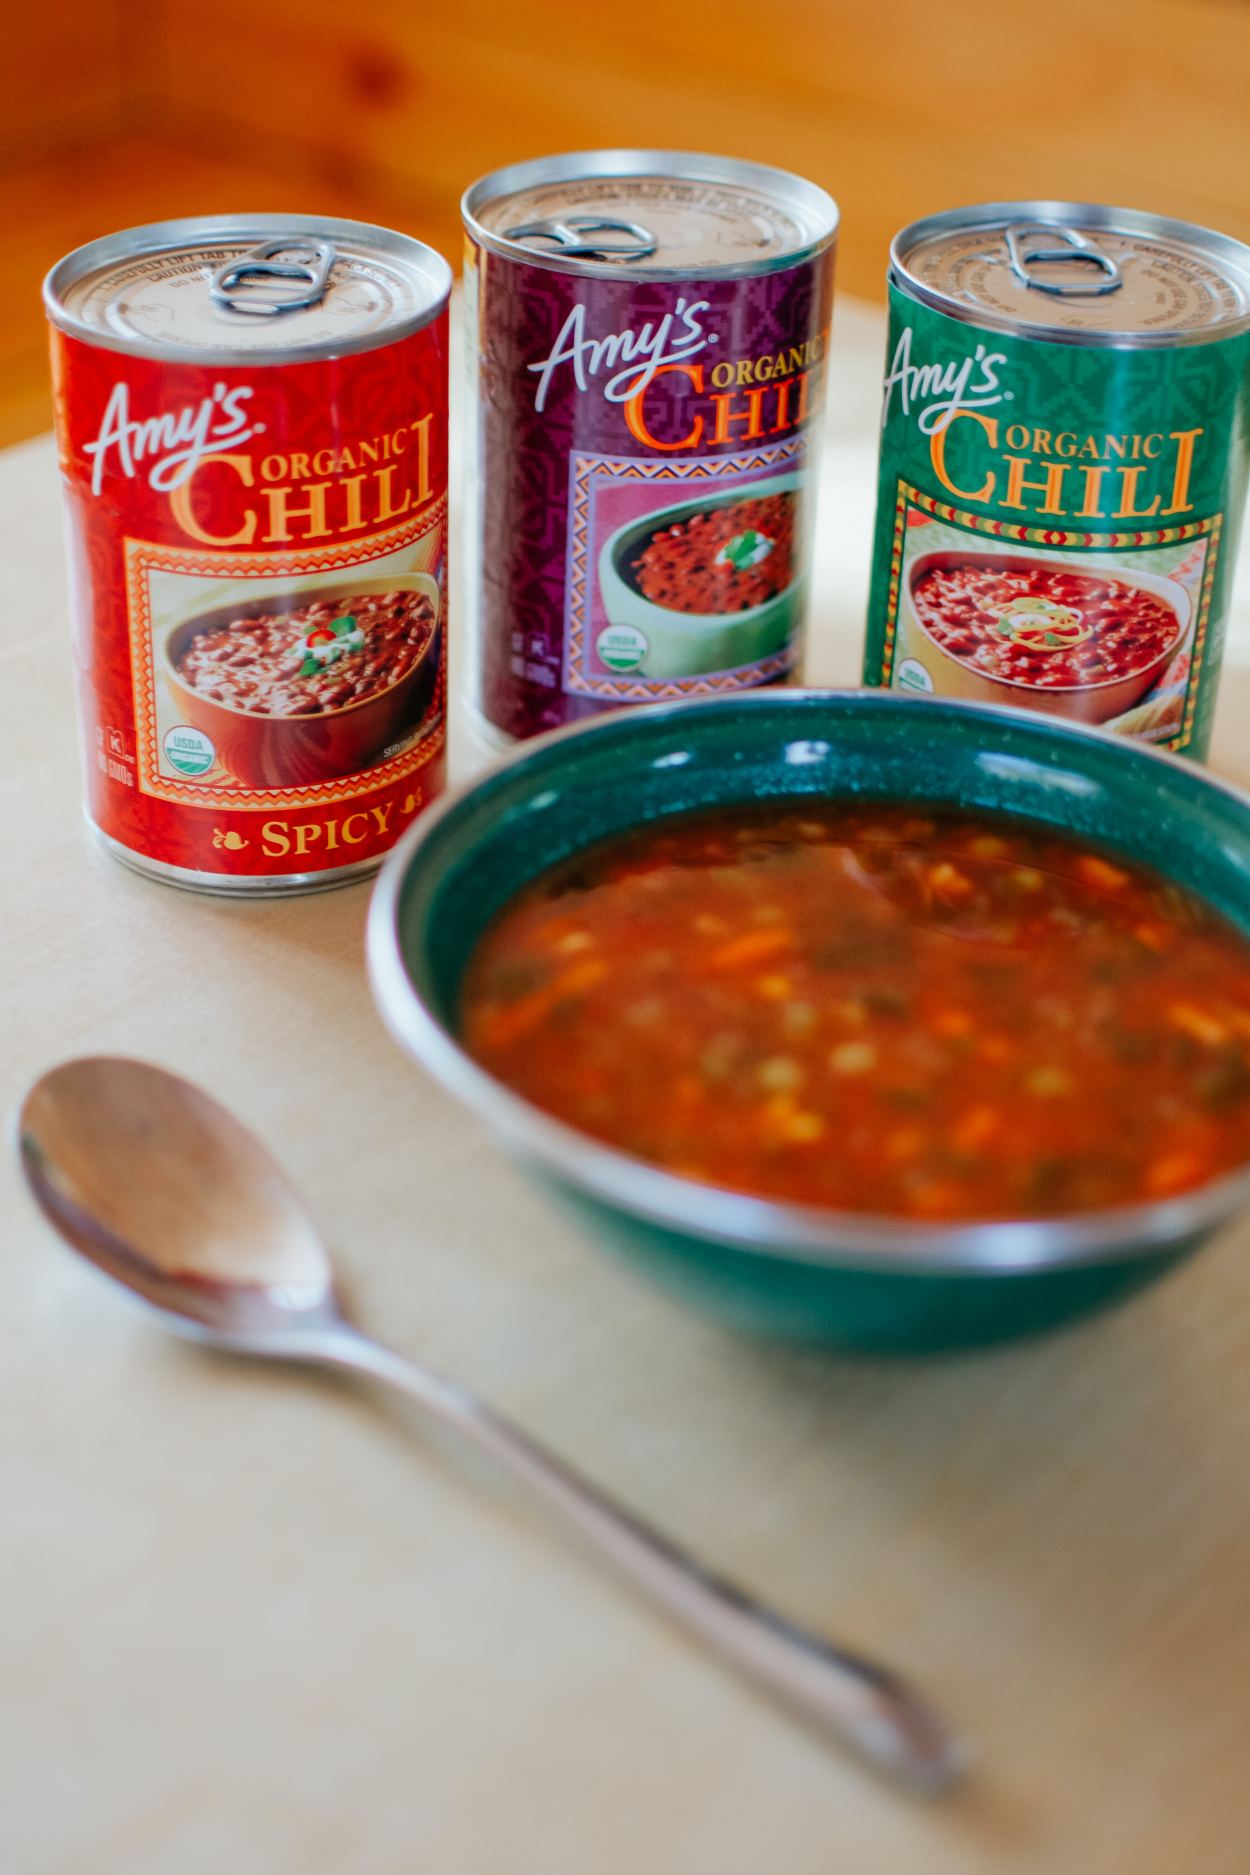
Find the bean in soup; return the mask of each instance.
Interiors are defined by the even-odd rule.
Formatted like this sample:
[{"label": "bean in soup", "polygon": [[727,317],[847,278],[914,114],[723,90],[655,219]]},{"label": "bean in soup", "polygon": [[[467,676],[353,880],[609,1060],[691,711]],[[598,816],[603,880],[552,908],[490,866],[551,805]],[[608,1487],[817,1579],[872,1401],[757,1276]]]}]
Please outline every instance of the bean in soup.
[{"label": "bean in soup", "polygon": [[1212,909],[1157,875],[1035,825],[892,805],[807,805],[725,811],[660,823],[576,856],[518,895],[487,932],[469,963],[461,1004],[465,1046],[490,1072],[548,1113],[642,1160],[688,1178],[778,1200],[944,1221],[1045,1215],[1174,1196],[1250,1159],[1250,944]]}]

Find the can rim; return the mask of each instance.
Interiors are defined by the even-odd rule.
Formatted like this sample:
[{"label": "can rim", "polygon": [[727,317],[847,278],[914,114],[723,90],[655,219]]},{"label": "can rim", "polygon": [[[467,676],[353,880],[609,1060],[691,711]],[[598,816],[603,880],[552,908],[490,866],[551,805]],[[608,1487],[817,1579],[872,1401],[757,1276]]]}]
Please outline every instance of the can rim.
[{"label": "can rim", "polygon": [[[1250,246],[1233,237],[1199,224],[1142,210],[1059,200],[1021,200],[973,204],[913,220],[896,234],[890,245],[888,279],[911,297],[966,323],[1046,342],[1120,349],[1154,349],[1217,342],[1250,330]],[[1017,318],[988,307],[973,306],[923,282],[908,267],[907,258],[916,248],[936,235],[996,227],[1028,219],[1059,219],[1109,231],[1176,241],[1218,266],[1226,279],[1240,288],[1245,301],[1244,313],[1200,330],[1136,331],[1130,329],[1065,327]]]},{"label": "can rim", "polygon": [[[559,273],[604,280],[669,281],[746,277],[778,271],[816,257],[833,245],[838,229],[841,211],[832,196],[818,184],[780,167],[740,159],[679,150],[609,148],[555,154],[511,164],[487,173],[468,186],[461,199],[461,212],[466,231],[478,245],[502,256]],[[624,178],[632,176],[657,177],[731,185],[748,185],[771,195],[780,205],[803,209],[818,230],[808,239],[764,260],[706,264],[681,267],[612,265],[609,271],[600,263],[563,257],[558,253],[534,249],[487,229],[478,218],[487,203],[524,189],[558,181]]]},{"label": "can rim", "polygon": [[[447,306],[452,288],[452,269],[443,254],[415,237],[375,224],[343,218],[258,212],[233,215],[194,216],[142,224],[99,237],[70,251],[48,271],[41,292],[48,318],[58,329],[100,349],[164,361],[209,367],[270,367],[369,352],[409,336],[431,324]],[[225,346],[203,347],[131,338],[101,329],[76,315],[64,302],[67,292],[92,273],[114,263],[199,247],[290,232],[371,245],[379,255],[417,262],[428,296],[413,312],[379,330],[347,339],[321,340],[273,350]]]}]

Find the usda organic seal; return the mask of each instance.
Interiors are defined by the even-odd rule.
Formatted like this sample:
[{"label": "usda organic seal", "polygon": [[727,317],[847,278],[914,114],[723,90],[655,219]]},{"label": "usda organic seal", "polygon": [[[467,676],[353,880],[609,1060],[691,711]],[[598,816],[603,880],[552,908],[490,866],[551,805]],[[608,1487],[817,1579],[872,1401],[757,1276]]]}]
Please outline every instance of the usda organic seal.
[{"label": "usda organic seal", "polygon": [[186,725],[176,725],[165,734],[162,746],[166,760],[181,776],[201,776],[212,768],[216,760],[216,749],[211,739],[196,728]]},{"label": "usda organic seal", "polygon": [[648,638],[640,629],[625,625],[614,625],[601,630],[596,641],[596,652],[601,662],[610,670],[617,672],[629,672],[640,668],[650,647]]},{"label": "usda organic seal", "polygon": [[908,657],[902,660],[895,673],[895,687],[931,694],[934,689],[933,679],[925,666],[916,659]]}]

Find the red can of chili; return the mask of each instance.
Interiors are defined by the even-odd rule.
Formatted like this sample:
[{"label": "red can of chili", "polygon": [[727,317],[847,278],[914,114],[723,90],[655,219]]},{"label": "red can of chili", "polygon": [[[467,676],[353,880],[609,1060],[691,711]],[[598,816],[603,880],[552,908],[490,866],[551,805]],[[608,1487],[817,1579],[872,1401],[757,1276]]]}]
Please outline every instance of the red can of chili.
[{"label": "red can of chili", "polygon": [[258,894],[319,889],[368,873],[445,778],[448,264],[420,241],[360,223],[252,215],[157,224],[101,239],[67,256],[46,279],[60,463],[67,510],[75,652],[88,819],[112,854],[151,876],[198,889]]}]

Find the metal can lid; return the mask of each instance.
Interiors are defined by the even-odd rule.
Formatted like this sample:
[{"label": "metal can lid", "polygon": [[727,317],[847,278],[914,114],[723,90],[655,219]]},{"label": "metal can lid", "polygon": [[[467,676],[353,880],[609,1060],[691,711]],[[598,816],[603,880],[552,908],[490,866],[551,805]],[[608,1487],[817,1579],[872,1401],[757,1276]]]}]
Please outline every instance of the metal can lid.
[{"label": "metal can lid", "polygon": [[734,159],[668,151],[618,150],[574,153],[515,165],[481,179],[466,192],[462,206],[467,228],[480,244],[528,263],[588,276],[675,278],[774,271],[820,251],[832,242],[838,222],[838,207],[821,187],[784,171]]},{"label": "metal can lid", "polygon": [[450,267],[433,249],[410,237],[357,222],[299,216],[246,215],[152,224],[103,238],[71,253],[48,274],[43,291],[48,314],[59,327],[107,348],[153,357],[219,364],[282,362],[368,350],[425,326],[447,301],[451,285]]},{"label": "metal can lid", "polygon": [[1088,204],[1021,202],[958,209],[911,224],[898,235],[891,249],[892,277],[916,296],[960,318],[1063,342],[1130,345],[1173,344],[1226,337],[1250,324],[1250,250],[1239,241],[1197,226],[1140,212]]}]

